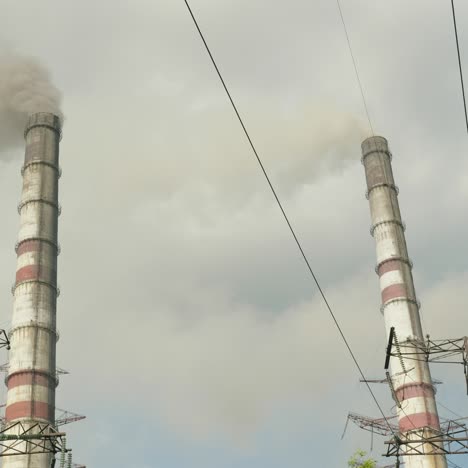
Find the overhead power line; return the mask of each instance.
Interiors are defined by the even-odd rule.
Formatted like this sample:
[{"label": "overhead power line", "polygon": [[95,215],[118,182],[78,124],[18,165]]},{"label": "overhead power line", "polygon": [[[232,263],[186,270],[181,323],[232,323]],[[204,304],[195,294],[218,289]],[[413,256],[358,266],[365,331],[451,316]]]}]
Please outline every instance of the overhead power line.
[{"label": "overhead power line", "polygon": [[452,11],[454,31],[455,36],[457,53],[459,69],[460,78],[462,94],[464,110],[466,128],[468,134],[468,117],[466,100],[465,93],[463,73],[461,58],[460,51],[458,33],[455,7],[454,0],[451,0]]},{"label": "overhead power line", "polygon": [[348,31],[344,17],[343,11],[341,5],[340,0],[336,0],[339,13],[345,34],[349,52],[351,57],[356,78],[360,91],[362,100],[372,136],[374,136],[374,131],[370,116],[370,114],[367,103],[362,82],[360,76],[358,69],[356,60],[352,49],[350,37]]},{"label": "overhead power line", "polygon": [[229,90],[210,49],[198,23],[190,6],[188,0],[184,0],[185,4],[213,65],[234,111],[259,165],[278,206],[289,229],[311,276],[342,339],[358,371],[365,383],[370,394],[391,432],[395,434],[383,410],[370,386],[358,361],[337,319],[315,274],[300,242],[267,172],[240,114]]},{"label": "overhead power line", "polygon": [[463,468],[461,467],[455,463],[447,459],[448,464],[453,468]]}]

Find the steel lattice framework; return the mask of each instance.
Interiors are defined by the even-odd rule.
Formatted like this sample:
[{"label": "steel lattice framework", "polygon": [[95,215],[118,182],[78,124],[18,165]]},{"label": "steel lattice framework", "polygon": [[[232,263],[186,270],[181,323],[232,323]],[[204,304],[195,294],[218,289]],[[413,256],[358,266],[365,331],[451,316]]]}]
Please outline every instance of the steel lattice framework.
[{"label": "steel lattice framework", "polygon": [[67,452],[66,445],[66,434],[62,432],[58,432],[54,427],[46,423],[36,423],[32,425],[26,425],[19,421],[11,424],[4,425],[0,431],[0,439],[1,457],[32,454],[47,453]]},{"label": "steel lattice framework", "polygon": [[[390,357],[396,357],[399,359],[405,358],[405,360],[422,361],[431,363],[452,364],[461,364],[464,368],[465,376],[468,376],[468,337],[442,339],[440,340],[432,340],[428,334],[425,341],[420,343],[413,341],[411,343],[398,341],[395,328],[393,326],[390,332],[385,365],[387,370]],[[459,356],[458,360],[452,358]]]},{"label": "steel lattice framework", "polygon": [[[350,420],[359,427],[374,434],[385,436],[391,436],[391,439],[385,442],[387,446],[387,450],[384,456],[389,457],[395,456],[397,459],[401,456],[416,455],[438,455],[443,454],[447,455],[464,454],[468,454],[468,430],[467,426],[468,418],[461,418],[453,420],[441,418],[441,430],[434,436],[428,436],[425,430],[422,437],[420,431],[411,431],[405,434],[401,433],[396,423],[397,417],[393,416],[386,418],[372,418],[354,413],[348,413],[346,426]],[[433,432],[434,428],[426,428],[429,430]]]},{"label": "steel lattice framework", "polygon": [[55,426],[57,427],[82,420],[86,418],[86,416],[81,415],[65,410],[59,409],[61,408],[56,408],[56,413]]},{"label": "steel lattice framework", "polygon": [[404,435],[400,434],[385,442],[387,448],[386,457],[397,456],[434,455],[442,454],[449,455],[453,455],[468,454],[468,431],[466,425],[458,420],[451,420],[442,429],[438,435],[434,435],[421,437],[420,434],[415,434],[410,432]]},{"label": "steel lattice framework", "polygon": [[[87,468],[83,465],[72,464],[72,450],[66,446],[66,433],[58,431],[55,427],[47,423],[23,424],[23,422],[15,422],[10,424],[5,424],[0,431],[0,457],[7,457],[23,455],[51,454],[55,455],[51,460],[50,468],[55,468],[59,461],[59,468]],[[59,459],[56,458],[58,453]]]}]

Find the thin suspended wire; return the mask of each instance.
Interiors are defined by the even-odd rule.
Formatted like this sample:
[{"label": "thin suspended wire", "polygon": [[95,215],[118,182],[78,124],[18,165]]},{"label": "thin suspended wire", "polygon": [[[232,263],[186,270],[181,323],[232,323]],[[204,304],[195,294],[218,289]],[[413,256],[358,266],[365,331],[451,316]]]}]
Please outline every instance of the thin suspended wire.
[{"label": "thin suspended wire", "polygon": [[343,11],[341,5],[340,0],[336,0],[336,1],[347,42],[348,48],[352,61],[356,78],[360,91],[362,100],[372,136],[375,136],[373,127],[367,102],[365,95],[363,86],[358,69],[356,60],[353,51],[351,44],[350,38],[344,17]]},{"label": "thin suspended wire", "polygon": [[[436,402],[437,406],[441,406],[442,407],[447,411],[451,413],[458,418],[462,419],[466,419],[464,417],[457,413],[452,410],[442,403],[440,399],[438,398],[437,397]],[[417,383],[413,377],[410,377],[412,376],[408,374],[404,377],[406,378],[407,376],[413,383]]]},{"label": "thin suspended wire", "polygon": [[437,399],[437,405],[440,406],[458,418],[462,419],[466,419],[466,418],[455,412],[449,408],[440,401],[440,399]]},{"label": "thin suspended wire", "polygon": [[465,94],[464,80],[463,75],[462,65],[460,51],[458,33],[455,7],[454,0],[451,0],[452,14],[453,18],[454,32],[455,36],[457,53],[459,69],[460,78],[462,94],[464,109],[465,121],[467,132],[468,134],[468,119],[467,106]]},{"label": "thin suspended wire", "polygon": [[[410,417],[408,415],[403,407],[401,405],[400,409],[406,417],[411,423],[414,429],[417,430],[421,430],[421,428],[417,428]],[[451,461],[447,458],[447,454],[443,453],[441,453],[437,455],[444,456],[445,456],[445,458],[448,464],[449,464],[454,468],[461,468],[460,466]],[[455,413],[446,407],[438,401],[438,405],[439,404],[449,411],[456,415],[456,413]],[[421,438],[423,441],[426,440],[430,443],[430,440],[425,438],[424,434],[421,434]],[[410,377],[413,381],[414,383],[414,381],[415,380]]]},{"label": "thin suspended wire", "polygon": [[451,461],[448,458],[447,461],[451,467],[456,468],[463,468],[461,467],[455,463]]},{"label": "thin suspended wire", "polygon": [[[367,380],[361,367],[336,317],[314,272],[295,231],[274,187],[247,129],[229,90],[210,49],[198,23],[190,6],[188,0],[184,0],[186,6],[201,39],[219,78],[234,111],[258,163],[278,206],[301,255],[327,309],[350,355],[363,380]],[[396,435],[368,382],[365,382],[367,388],[387,425],[394,436]],[[370,122],[369,114],[367,114],[369,119]]]},{"label": "thin suspended wire", "polygon": [[[414,430],[421,430],[421,428],[416,426],[411,418],[405,410],[405,406],[404,408],[402,404],[398,407],[412,425]],[[460,468],[460,467],[449,460],[448,459],[446,454],[444,453],[440,453],[439,456],[444,456],[447,462],[452,464],[455,468]],[[405,383],[407,376],[413,383],[417,383],[411,375],[407,374],[405,374],[404,381]],[[446,407],[438,401],[437,400],[437,404],[439,404],[444,407],[449,411],[456,415],[456,413],[455,413]],[[427,439],[430,444],[430,442],[424,435],[424,431],[421,435],[421,438],[423,441]]]}]

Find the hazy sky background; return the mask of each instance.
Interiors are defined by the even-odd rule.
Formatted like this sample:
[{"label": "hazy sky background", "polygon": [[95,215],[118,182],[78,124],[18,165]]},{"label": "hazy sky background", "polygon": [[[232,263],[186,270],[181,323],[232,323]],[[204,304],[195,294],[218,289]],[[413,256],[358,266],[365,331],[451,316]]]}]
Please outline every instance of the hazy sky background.
[{"label": "hazy sky background", "polygon": [[[219,83],[182,0],[28,1],[2,0],[0,45],[40,59],[50,70],[64,97],[65,126],[61,154],[60,280],[58,365],[70,371],[58,388],[57,406],[88,415],[86,420],[67,427],[76,462],[103,468],[278,468],[343,467],[355,448],[369,449],[370,435],[351,425],[344,440],[340,440],[348,411],[378,416],[304,266]],[[382,377],[386,337],[379,309],[379,285],[374,271],[375,247],[368,229],[370,222],[363,169],[360,163],[360,143],[369,131],[335,1],[191,0],[194,11],[329,300],[368,377]],[[464,125],[450,2],[341,0],[375,131],[387,137],[394,155],[394,171],[422,308],[425,330],[437,338],[467,335],[468,229],[468,139]],[[8,328],[12,309],[10,290],[15,271],[14,247],[19,221],[16,206],[21,192],[22,146],[3,154],[0,163],[0,292],[1,325]],[[468,414],[462,367],[434,368],[433,374],[444,381],[438,392],[442,403],[457,413]],[[457,0],[462,58],[468,64],[468,4]],[[375,391],[390,415],[393,407],[386,386]],[[374,457],[384,451],[382,439],[374,440]],[[453,459],[460,467],[468,467],[462,456]]]}]

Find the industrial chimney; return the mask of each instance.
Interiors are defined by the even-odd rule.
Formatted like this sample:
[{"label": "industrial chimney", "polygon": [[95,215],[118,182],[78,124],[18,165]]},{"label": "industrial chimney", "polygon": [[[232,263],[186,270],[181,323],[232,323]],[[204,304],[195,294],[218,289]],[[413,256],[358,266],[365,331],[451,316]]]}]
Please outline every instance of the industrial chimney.
[{"label": "industrial chimney", "polygon": [[[404,353],[416,352],[415,346],[425,347],[419,312],[419,304],[416,297],[412,274],[412,265],[408,255],[404,232],[406,227],[402,223],[398,201],[398,191],[394,181],[391,164],[392,158],[386,138],[375,136],[365,140],[362,144],[362,160],[365,170],[372,222],[371,233],[376,241],[377,261],[376,271],[379,276],[382,301],[382,310],[388,337],[393,327],[403,355],[391,360],[392,383],[397,404],[400,434],[404,438],[419,440],[436,436],[440,432],[440,427],[435,398],[435,391],[428,364],[423,360],[411,360],[404,357]],[[403,457],[407,468],[447,468],[446,456],[430,454],[436,450],[435,445],[424,444],[427,455],[415,455]]]},{"label": "industrial chimney", "polygon": [[[54,426],[56,375],[56,342],[58,337],[56,328],[57,276],[57,257],[59,250],[57,239],[58,218],[60,210],[58,202],[59,156],[59,144],[61,133],[61,123],[58,116],[48,113],[37,113],[30,116],[25,129],[26,147],[24,165],[22,169],[23,181],[22,197],[18,208],[20,216],[19,240],[16,246],[17,260],[16,281],[14,287],[14,308],[10,335],[11,349],[9,357],[9,370],[6,380],[8,390],[5,416],[7,426],[19,421],[34,434],[37,430],[37,424]],[[53,455],[49,453],[7,456],[2,459],[2,468],[50,468]],[[28,442],[16,442],[16,446],[23,443],[22,450],[26,450]],[[20,427],[14,426],[9,433],[18,433]]]}]

